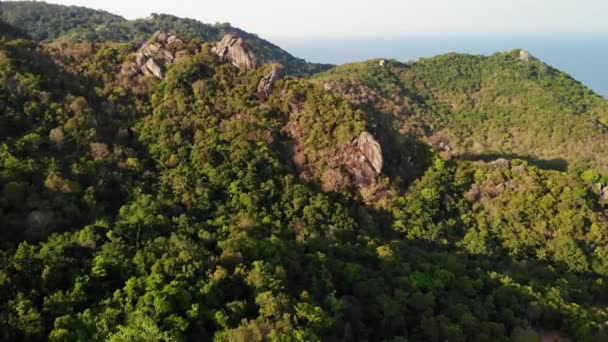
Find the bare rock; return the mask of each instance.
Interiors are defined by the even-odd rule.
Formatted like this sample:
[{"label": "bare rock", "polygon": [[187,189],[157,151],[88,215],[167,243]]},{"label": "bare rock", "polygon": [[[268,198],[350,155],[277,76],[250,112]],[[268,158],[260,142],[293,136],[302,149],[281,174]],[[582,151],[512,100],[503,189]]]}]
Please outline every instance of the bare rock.
[{"label": "bare rock", "polygon": [[506,159],[502,158],[499,158],[492,162],[492,164],[501,169],[506,169],[510,167],[510,161]]},{"label": "bare rock", "polygon": [[381,67],[385,66],[386,62],[386,61],[385,59],[381,59],[380,61],[379,59],[379,66],[381,66]]},{"label": "bare rock", "polygon": [[153,76],[153,74],[151,70],[150,70],[145,64],[140,67],[140,71],[143,75],[148,76]]},{"label": "bare rock", "polygon": [[157,32],[147,43],[143,44],[137,52],[127,61],[123,65],[121,69],[122,74],[131,78],[142,74],[148,76],[153,76],[161,79],[164,78],[164,72],[167,65],[174,63],[193,53],[184,47],[183,41],[178,38],[174,35],[170,36],[164,32]]},{"label": "bare rock", "polygon": [[155,62],[153,58],[151,58],[146,62],[145,66],[154,76],[160,79],[164,79],[164,74],[163,70],[161,66]]},{"label": "bare rock", "polygon": [[167,42],[168,35],[164,32],[157,32],[155,35],[155,40],[158,42],[163,43]]},{"label": "bare rock", "polygon": [[234,34],[230,33],[225,35],[215,48],[213,50],[220,58],[221,61],[229,60],[233,65],[242,70],[250,70],[255,69],[258,65],[258,59],[250,47],[244,39]]},{"label": "bare rock", "polygon": [[152,56],[161,49],[161,46],[159,44],[155,43],[147,43],[149,44],[145,44],[141,51],[147,56],[150,57]]},{"label": "bare rock", "polygon": [[146,61],[146,56],[140,51],[138,51],[135,55],[135,63],[139,66],[144,65]]},{"label": "bare rock", "polygon": [[356,141],[356,146],[363,155],[371,165],[378,175],[380,174],[383,166],[383,159],[381,147],[379,143],[374,138],[370,133],[364,131],[359,136]]},{"label": "bare rock", "polygon": [[529,52],[525,50],[520,50],[519,60],[523,62],[528,63],[530,60],[531,56]]},{"label": "bare rock", "polygon": [[327,91],[331,91],[333,89],[332,85],[328,82],[324,83],[324,89]]},{"label": "bare rock", "polygon": [[278,67],[274,67],[272,71],[261,79],[258,85],[257,90],[257,96],[261,102],[265,102],[271,94],[274,83],[282,78],[282,69]]},{"label": "bare rock", "polygon": [[183,45],[183,41],[174,35],[171,35],[167,40],[167,46],[171,47],[175,49],[181,49]]},{"label": "bare rock", "polygon": [[445,152],[449,152],[448,153],[453,151],[452,147],[450,146],[446,143],[442,141],[441,141],[438,146],[438,149]]},{"label": "bare rock", "polygon": [[374,183],[375,183],[378,173],[364,155],[358,150],[354,146],[352,153],[347,153],[347,157],[345,159],[344,164],[346,168],[351,175],[354,183],[358,187],[366,187]]},{"label": "bare rock", "polygon": [[607,201],[608,201],[608,186],[602,188],[600,196],[602,200]]}]

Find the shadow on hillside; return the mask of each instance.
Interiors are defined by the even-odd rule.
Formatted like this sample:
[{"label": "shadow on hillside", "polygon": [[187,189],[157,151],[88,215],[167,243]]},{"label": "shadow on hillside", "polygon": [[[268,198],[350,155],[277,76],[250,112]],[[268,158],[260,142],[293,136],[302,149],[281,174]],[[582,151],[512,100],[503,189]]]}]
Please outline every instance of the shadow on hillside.
[{"label": "shadow on hillside", "polygon": [[[595,276],[584,273],[573,273],[560,265],[556,266],[533,258],[515,258],[508,255],[506,251],[498,250],[492,255],[472,255],[463,247],[407,238],[387,221],[385,212],[356,204],[339,193],[332,193],[333,200],[351,208],[351,215],[359,224],[357,236],[366,236],[385,241],[392,241],[388,246],[389,254],[382,255],[376,245],[357,245],[356,250],[346,246],[352,246],[354,236],[347,232],[320,237],[306,243],[309,252],[287,266],[288,273],[294,275],[289,281],[287,288],[310,288],[314,286],[315,272],[318,262],[316,255],[331,255],[332,262],[328,265],[335,297],[350,304],[341,311],[343,319],[334,322],[328,339],[352,340],[353,335],[346,333],[352,329],[365,340],[375,336],[393,336],[402,334],[406,326],[420,326],[423,322],[421,313],[428,310],[439,316],[450,312],[452,306],[472,307],[475,303],[488,303],[492,306],[482,313],[492,317],[473,316],[481,320],[498,322],[505,332],[496,332],[496,336],[510,333],[510,329],[520,324],[529,324],[540,332],[544,330],[556,330],[565,335],[574,331],[568,321],[572,317],[534,297],[550,298],[554,288],[560,289],[564,303],[575,303],[586,307],[604,305],[608,298],[596,284]],[[397,295],[404,287],[409,289],[407,307],[395,311],[401,320],[386,318],[392,324],[377,326],[373,331],[383,331],[367,336],[365,330],[358,330],[357,322],[374,321],[378,316],[385,315],[379,306],[379,302],[397,304],[402,299]],[[356,264],[360,266],[355,281],[342,268],[346,264]],[[408,331],[417,340],[428,339],[428,335],[419,330]],[[535,295],[526,290],[527,286],[534,289]],[[433,300],[423,301],[424,295],[430,296]],[[524,321],[517,322],[513,317],[522,317]],[[396,276],[401,276],[402,281],[395,281]]]},{"label": "shadow on hillside", "polygon": [[490,162],[501,158],[509,160],[518,159],[526,161],[530,164],[546,170],[551,170],[564,172],[568,171],[569,165],[567,161],[561,158],[551,159],[540,159],[532,156],[520,155],[512,153],[491,153],[473,154],[465,153],[460,156],[459,159],[471,161],[481,161]]}]

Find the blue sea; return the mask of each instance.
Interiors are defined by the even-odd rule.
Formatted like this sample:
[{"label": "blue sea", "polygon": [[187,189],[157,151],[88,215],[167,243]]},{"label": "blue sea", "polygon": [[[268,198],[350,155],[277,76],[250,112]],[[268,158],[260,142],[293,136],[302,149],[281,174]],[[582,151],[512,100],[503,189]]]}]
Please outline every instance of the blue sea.
[{"label": "blue sea", "polygon": [[419,36],[352,39],[328,39],[310,40],[288,39],[272,39],[275,43],[294,55],[312,62],[339,64],[377,58],[391,58],[403,61],[409,61],[451,52],[489,55],[498,52],[521,48],[529,51],[536,57],[548,64],[569,74],[599,94],[608,97],[608,33],[593,35],[473,35]]}]

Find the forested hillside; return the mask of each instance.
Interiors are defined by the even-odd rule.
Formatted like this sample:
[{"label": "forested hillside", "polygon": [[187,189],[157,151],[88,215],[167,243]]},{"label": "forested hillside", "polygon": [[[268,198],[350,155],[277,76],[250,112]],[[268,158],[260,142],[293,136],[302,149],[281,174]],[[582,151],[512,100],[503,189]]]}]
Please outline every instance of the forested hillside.
[{"label": "forested hillside", "polygon": [[24,31],[33,39],[37,41],[49,41],[60,38],[78,41],[99,42],[129,42],[138,46],[145,42],[157,31],[171,32],[185,39],[191,39],[198,38],[204,41],[219,41],[226,33],[235,32],[242,36],[246,37],[260,58],[266,62],[277,62],[282,64],[289,73],[302,76],[309,75],[328,69],[331,65],[309,63],[299,58],[294,57],[279,47],[255,35],[233,27],[227,23],[208,25],[192,19],[182,18],[170,15],[152,13],[148,18],[130,20],[102,11],[74,6],[63,6],[37,1],[1,1],[0,6],[0,19]]},{"label": "forested hillside", "polygon": [[[227,37],[183,34],[176,26],[147,26],[120,39],[52,39],[116,17],[89,10],[50,6],[56,11],[96,13],[41,39],[35,32],[0,24],[0,341],[538,341],[545,339],[600,341],[608,339],[605,323],[608,319],[608,179],[605,175],[604,126],[608,111],[605,101],[563,73],[517,51],[489,56],[446,55],[409,64],[377,60],[337,67],[312,78],[302,78],[256,55],[256,39],[238,30]],[[32,12],[51,5],[28,3],[13,8],[11,22],[27,22]],[[173,17],[159,15],[143,22],[151,22]],[[133,46],[132,39],[146,41]]]},{"label": "forested hillside", "polygon": [[388,60],[381,65],[378,60],[344,65],[316,76],[319,82],[326,82],[350,98],[353,103],[390,117],[395,127],[404,132],[426,137],[434,146],[450,155],[471,159],[514,158],[525,158],[545,167],[564,170],[570,167],[580,170],[592,166],[608,172],[608,162],[604,152],[608,147],[608,101],[566,74],[549,66],[520,49],[490,56],[451,54],[421,60],[410,65]]}]

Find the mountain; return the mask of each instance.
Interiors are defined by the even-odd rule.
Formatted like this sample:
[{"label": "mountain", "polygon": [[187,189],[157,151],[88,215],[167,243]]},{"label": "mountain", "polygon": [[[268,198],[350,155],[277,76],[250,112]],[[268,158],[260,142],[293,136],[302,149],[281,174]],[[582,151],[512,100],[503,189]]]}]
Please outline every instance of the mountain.
[{"label": "mountain", "polygon": [[[151,28],[142,45],[129,39],[66,39],[33,40],[34,33],[2,24],[0,32],[0,273],[0,341],[153,341],[382,340],[479,341],[606,340],[608,256],[608,180],[602,162],[602,123],[607,113],[603,100],[577,82],[519,50],[489,56],[445,55],[408,64],[383,59],[340,66],[306,79],[261,56],[254,36],[233,30],[220,40]],[[125,30],[131,38],[148,31]],[[541,159],[560,157],[558,165]]]},{"label": "mountain", "polygon": [[233,27],[227,24],[208,25],[192,19],[179,18],[175,16],[160,14],[153,14],[148,18],[129,21],[121,17],[102,11],[74,6],[63,6],[37,1],[2,1],[0,5],[0,19],[24,31],[36,41],[48,41],[64,37],[79,41],[102,42],[108,41],[121,42],[129,42],[139,46],[157,31],[164,31],[176,34],[183,38],[190,39],[198,38],[204,41],[219,41],[226,33],[233,32],[246,37],[259,56],[266,62],[275,62],[283,64],[287,72],[302,76],[309,75],[328,69],[331,65],[309,63],[288,53],[277,46],[255,35]]}]

